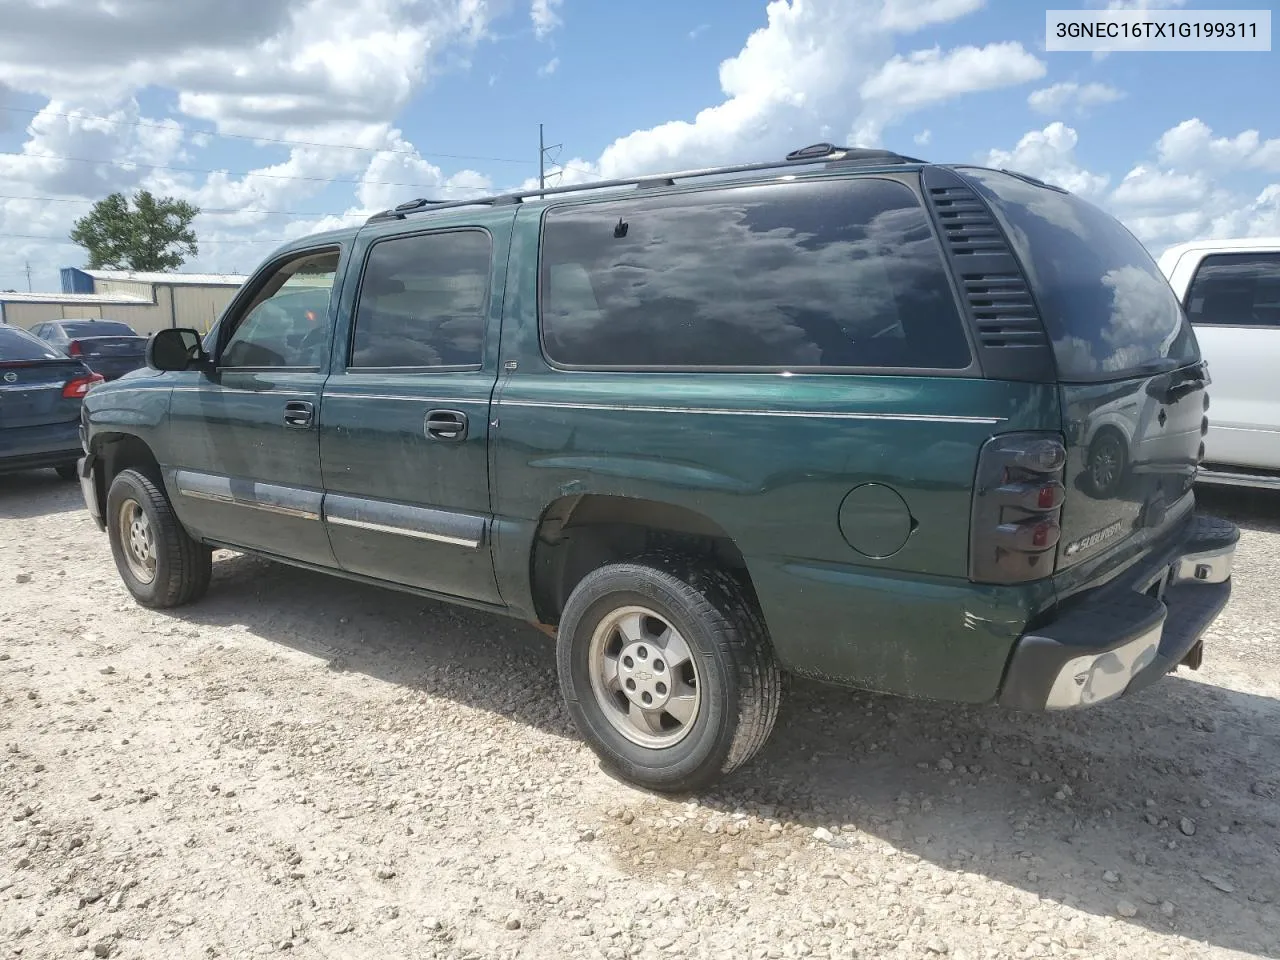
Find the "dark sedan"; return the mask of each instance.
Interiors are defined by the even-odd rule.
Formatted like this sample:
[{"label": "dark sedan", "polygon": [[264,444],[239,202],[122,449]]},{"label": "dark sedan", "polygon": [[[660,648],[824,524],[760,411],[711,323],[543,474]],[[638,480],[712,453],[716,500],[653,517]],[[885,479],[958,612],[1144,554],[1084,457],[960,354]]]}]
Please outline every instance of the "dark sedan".
[{"label": "dark sedan", "polygon": [[144,365],[146,338],[140,336],[128,325],[120,321],[92,319],[70,319],[39,324],[30,331],[71,357],[82,360],[91,370],[102,375],[107,380],[113,380]]},{"label": "dark sedan", "polygon": [[54,467],[64,480],[77,479],[76,461],[83,454],[79,433],[82,400],[92,386],[103,381],[103,376],[91,370],[80,360],[61,354],[53,346],[18,328],[0,324],[0,473],[42,467]]}]

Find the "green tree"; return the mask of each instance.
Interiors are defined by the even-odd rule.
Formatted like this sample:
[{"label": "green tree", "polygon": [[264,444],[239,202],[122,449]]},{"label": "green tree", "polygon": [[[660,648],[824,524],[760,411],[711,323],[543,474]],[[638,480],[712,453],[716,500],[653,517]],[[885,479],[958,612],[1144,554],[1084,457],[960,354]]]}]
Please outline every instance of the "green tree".
[{"label": "green tree", "polygon": [[126,269],[140,271],[158,271],[173,270],[198,253],[197,239],[190,225],[200,211],[192,204],[169,197],[157,199],[149,191],[141,190],[134,195],[132,205],[122,193],[114,193],[97,203],[89,214],[75,222],[70,239],[87,250],[89,269]]}]

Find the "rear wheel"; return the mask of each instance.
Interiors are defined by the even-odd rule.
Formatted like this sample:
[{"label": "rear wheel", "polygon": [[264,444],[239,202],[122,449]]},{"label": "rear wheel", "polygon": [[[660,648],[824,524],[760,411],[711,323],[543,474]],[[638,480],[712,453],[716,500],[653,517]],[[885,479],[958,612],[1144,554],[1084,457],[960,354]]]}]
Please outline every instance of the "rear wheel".
[{"label": "rear wheel", "polygon": [[773,726],[781,698],[782,680],[761,618],[749,593],[731,575],[683,558],[662,556],[605,566],[586,576],[569,597],[560,623],[557,656],[562,691],[578,729],[609,771],[638,786],[670,793],[700,790],[748,761],[765,742]]},{"label": "rear wheel", "polygon": [[150,478],[135,470],[124,470],[114,478],[108,493],[106,509],[107,528],[117,568],[126,586],[140,604],[155,608],[173,607],[199,599],[206,592],[211,576],[211,549],[191,538],[178,520],[164,493]]},{"label": "rear wheel", "polygon": [[77,463],[58,464],[54,468],[59,478],[65,481],[74,481],[79,478]]}]

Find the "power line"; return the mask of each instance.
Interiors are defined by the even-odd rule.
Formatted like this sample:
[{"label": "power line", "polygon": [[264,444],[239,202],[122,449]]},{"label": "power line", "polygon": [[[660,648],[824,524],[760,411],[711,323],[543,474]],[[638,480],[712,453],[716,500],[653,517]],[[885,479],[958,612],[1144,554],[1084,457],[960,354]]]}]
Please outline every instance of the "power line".
[{"label": "power line", "polygon": [[[215,239],[197,238],[198,245],[232,243],[238,244],[247,243],[262,243],[281,244],[290,242],[299,238],[269,239],[247,238],[243,239],[223,238]],[[56,241],[70,245],[75,245],[68,237],[60,236],[31,235],[7,233],[0,233],[0,238],[9,239],[20,239],[50,241]]]},{"label": "power line", "polygon": [[223,174],[234,177],[252,177],[281,180],[350,184],[357,185],[362,184],[418,188],[426,185],[418,183],[375,181],[359,179],[301,176],[239,171],[233,171],[151,164],[136,161],[102,160],[47,154],[34,154],[0,151],[0,156],[6,156],[29,159],[44,159],[121,167],[132,167],[179,172],[210,174]]},{"label": "power line", "polygon": [[[200,214],[227,215],[258,214],[298,218],[343,217],[367,218],[367,213],[341,213],[278,211],[249,208],[201,208]],[[97,202],[90,199],[29,196],[0,195],[0,200],[10,200],[90,204]]]},{"label": "power line", "polygon": [[[51,112],[28,108],[0,106],[1,111],[31,115],[41,115],[78,120],[88,120],[116,125],[179,131],[192,137],[199,136],[292,146],[301,146],[316,149],[328,149],[461,160],[528,165],[531,161],[524,159],[441,152],[429,152],[411,148],[393,149],[318,142],[297,139],[268,137],[199,130],[177,124],[167,124],[154,122],[121,120],[98,115]],[[570,170],[593,176],[598,176],[595,171],[580,167],[557,164],[561,171]],[[336,180],[330,182],[348,182]]]},{"label": "power line", "polygon": [[140,168],[211,175],[222,174],[233,177],[254,178],[336,184],[394,186],[409,188],[421,188],[428,185],[419,183],[380,181],[346,178],[335,178],[274,174],[248,171],[233,171],[143,163],[137,161],[101,160],[49,154],[35,154],[0,151],[0,155],[25,159],[39,159],[121,167]]},{"label": "power line", "polygon": [[179,125],[142,121],[131,121],[86,114],[72,114],[5,106],[0,109],[9,112],[102,122],[118,125],[179,131],[192,136],[205,136],[254,142],[307,147],[322,149],[336,149],[375,153],[386,153],[463,160],[470,160],[528,165],[531,160],[477,155],[422,151],[415,149],[390,149],[318,142],[284,138],[265,137],[200,130]]}]

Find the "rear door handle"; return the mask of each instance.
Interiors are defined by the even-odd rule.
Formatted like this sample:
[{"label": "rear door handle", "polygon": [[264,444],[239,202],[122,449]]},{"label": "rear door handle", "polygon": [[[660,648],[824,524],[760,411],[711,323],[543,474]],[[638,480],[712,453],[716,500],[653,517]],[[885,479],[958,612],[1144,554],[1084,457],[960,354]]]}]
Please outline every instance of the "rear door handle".
[{"label": "rear door handle", "polygon": [[429,439],[450,442],[456,442],[465,440],[468,433],[468,416],[461,411],[444,409],[434,409],[427,412],[425,419],[425,432]]},{"label": "rear door handle", "polygon": [[284,421],[287,426],[298,428],[307,428],[312,424],[314,413],[314,404],[309,401],[290,401],[285,404],[284,415]]}]

